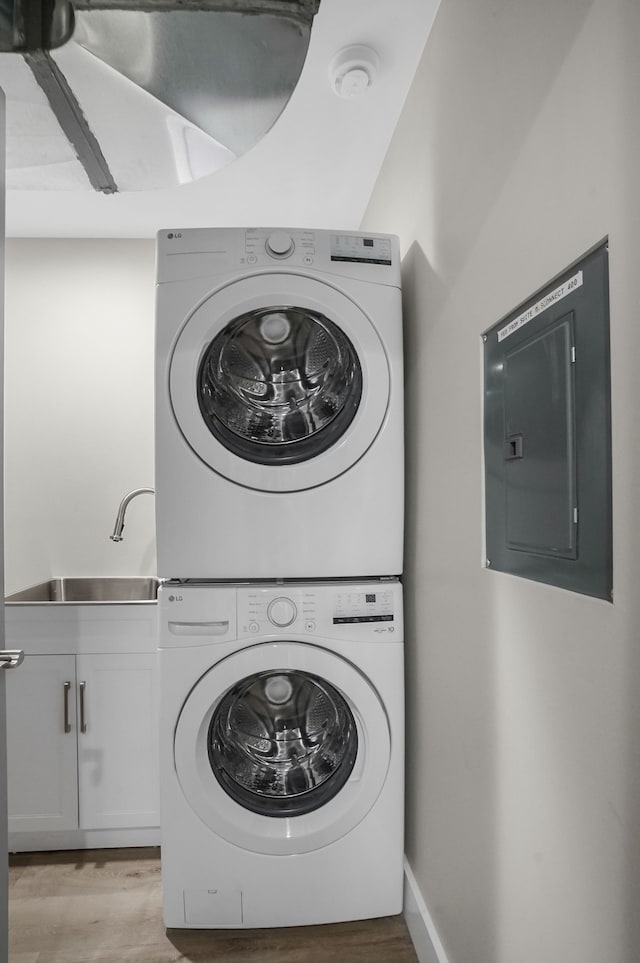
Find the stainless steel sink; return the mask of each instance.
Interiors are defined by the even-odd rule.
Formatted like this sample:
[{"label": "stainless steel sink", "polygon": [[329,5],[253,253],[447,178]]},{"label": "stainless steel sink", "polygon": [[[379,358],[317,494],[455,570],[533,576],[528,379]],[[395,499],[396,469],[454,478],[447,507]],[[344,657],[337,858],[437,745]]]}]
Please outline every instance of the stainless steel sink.
[{"label": "stainless steel sink", "polygon": [[38,584],[11,595],[4,600],[8,603],[74,603],[78,604],[97,603],[131,603],[156,601],[159,579],[148,577],[97,577],[95,578],[55,578]]}]

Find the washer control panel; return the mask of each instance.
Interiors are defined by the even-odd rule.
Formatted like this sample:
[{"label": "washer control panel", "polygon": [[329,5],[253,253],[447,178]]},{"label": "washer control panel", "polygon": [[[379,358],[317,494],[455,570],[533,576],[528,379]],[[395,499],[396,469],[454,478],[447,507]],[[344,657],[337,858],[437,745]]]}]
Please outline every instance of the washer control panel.
[{"label": "washer control panel", "polygon": [[398,586],[374,581],[370,583],[352,583],[318,584],[288,583],[239,587],[237,597],[237,622],[240,635],[270,636],[276,633],[301,637],[311,635],[341,637],[347,630],[347,637],[373,631],[398,632],[402,627],[401,597]]},{"label": "washer control panel", "polygon": [[363,591],[361,587],[340,592],[336,597],[333,619],[333,625],[346,624],[384,622],[394,622],[393,592],[388,589],[372,586]]},{"label": "washer control panel", "polygon": [[238,591],[238,625],[241,632],[249,634],[271,634],[276,630],[284,630],[288,632],[307,633],[315,631],[318,615],[317,592],[298,585],[292,586],[283,585],[276,588],[272,586],[243,589]]}]

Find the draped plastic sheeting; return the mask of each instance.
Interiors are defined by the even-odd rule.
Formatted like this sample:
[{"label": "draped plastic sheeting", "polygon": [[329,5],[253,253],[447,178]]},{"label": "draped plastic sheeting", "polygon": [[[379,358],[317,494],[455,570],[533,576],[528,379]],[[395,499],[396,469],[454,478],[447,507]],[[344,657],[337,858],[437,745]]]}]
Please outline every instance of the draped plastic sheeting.
[{"label": "draped plastic sheeting", "polygon": [[[307,54],[312,22],[321,0],[76,0],[72,5],[66,0],[0,0],[0,85],[7,94],[9,188],[24,189],[93,189],[105,192],[170,188],[212,173],[253,147],[275,123],[295,89]],[[25,96],[22,80],[17,88],[13,51],[22,52],[35,80]],[[51,122],[42,125],[43,107]]]}]

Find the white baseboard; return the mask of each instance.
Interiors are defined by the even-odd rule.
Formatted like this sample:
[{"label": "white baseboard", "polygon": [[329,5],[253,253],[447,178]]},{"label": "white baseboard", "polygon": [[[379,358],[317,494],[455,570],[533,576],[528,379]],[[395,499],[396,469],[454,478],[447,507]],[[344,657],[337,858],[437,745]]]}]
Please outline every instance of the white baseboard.
[{"label": "white baseboard", "polygon": [[420,963],[449,963],[446,953],[436,930],[433,920],[420,891],[408,861],[405,856],[404,867],[405,874],[404,881],[404,916],[418,959]]},{"label": "white baseboard", "polygon": [[9,832],[8,843],[9,853],[99,848],[155,847],[160,845],[160,828],[146,828],[128,829],[50,831],[42,830],[27,832]]}]

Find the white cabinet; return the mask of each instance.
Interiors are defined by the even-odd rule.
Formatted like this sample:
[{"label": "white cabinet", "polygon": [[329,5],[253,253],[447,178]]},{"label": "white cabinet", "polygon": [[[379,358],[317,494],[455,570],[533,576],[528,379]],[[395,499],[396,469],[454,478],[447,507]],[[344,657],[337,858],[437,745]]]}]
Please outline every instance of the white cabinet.
[{"label": "white cabinet", "polygon": [[108,845],[153,845],[158,842],[159,812],[156,606],[46,606],[47,611],[37,605],[6,606],[7,645],[25,650],[25,658],[19,672],[12,673],[7,692],[8,791],[10,848],[16,850],[90,847]]},{"label": "white cabinet", "polygon": [[82,829],[122,828],[159,825],[159,812],[157,756],[156,654],[115,655],[106,654],[77,656],[77,670],[79,709],[78,744],[79,824]]},{"label": "white cabinet", "polygon": [[[6,687],[8,797],[9,831],[68,830],[78,828],[78,798],[75,696],[75,655],[53,655],[49,656],[27,656]],[[68,707],[68,731],[65,733],[65,703]]]},{"label": "white cabinet", "polygon": [[28,655],[7,689],[8,780],[9,832],[42,830],[109,829],[159,825],[156,720],[156,654],[104,655]]}]

